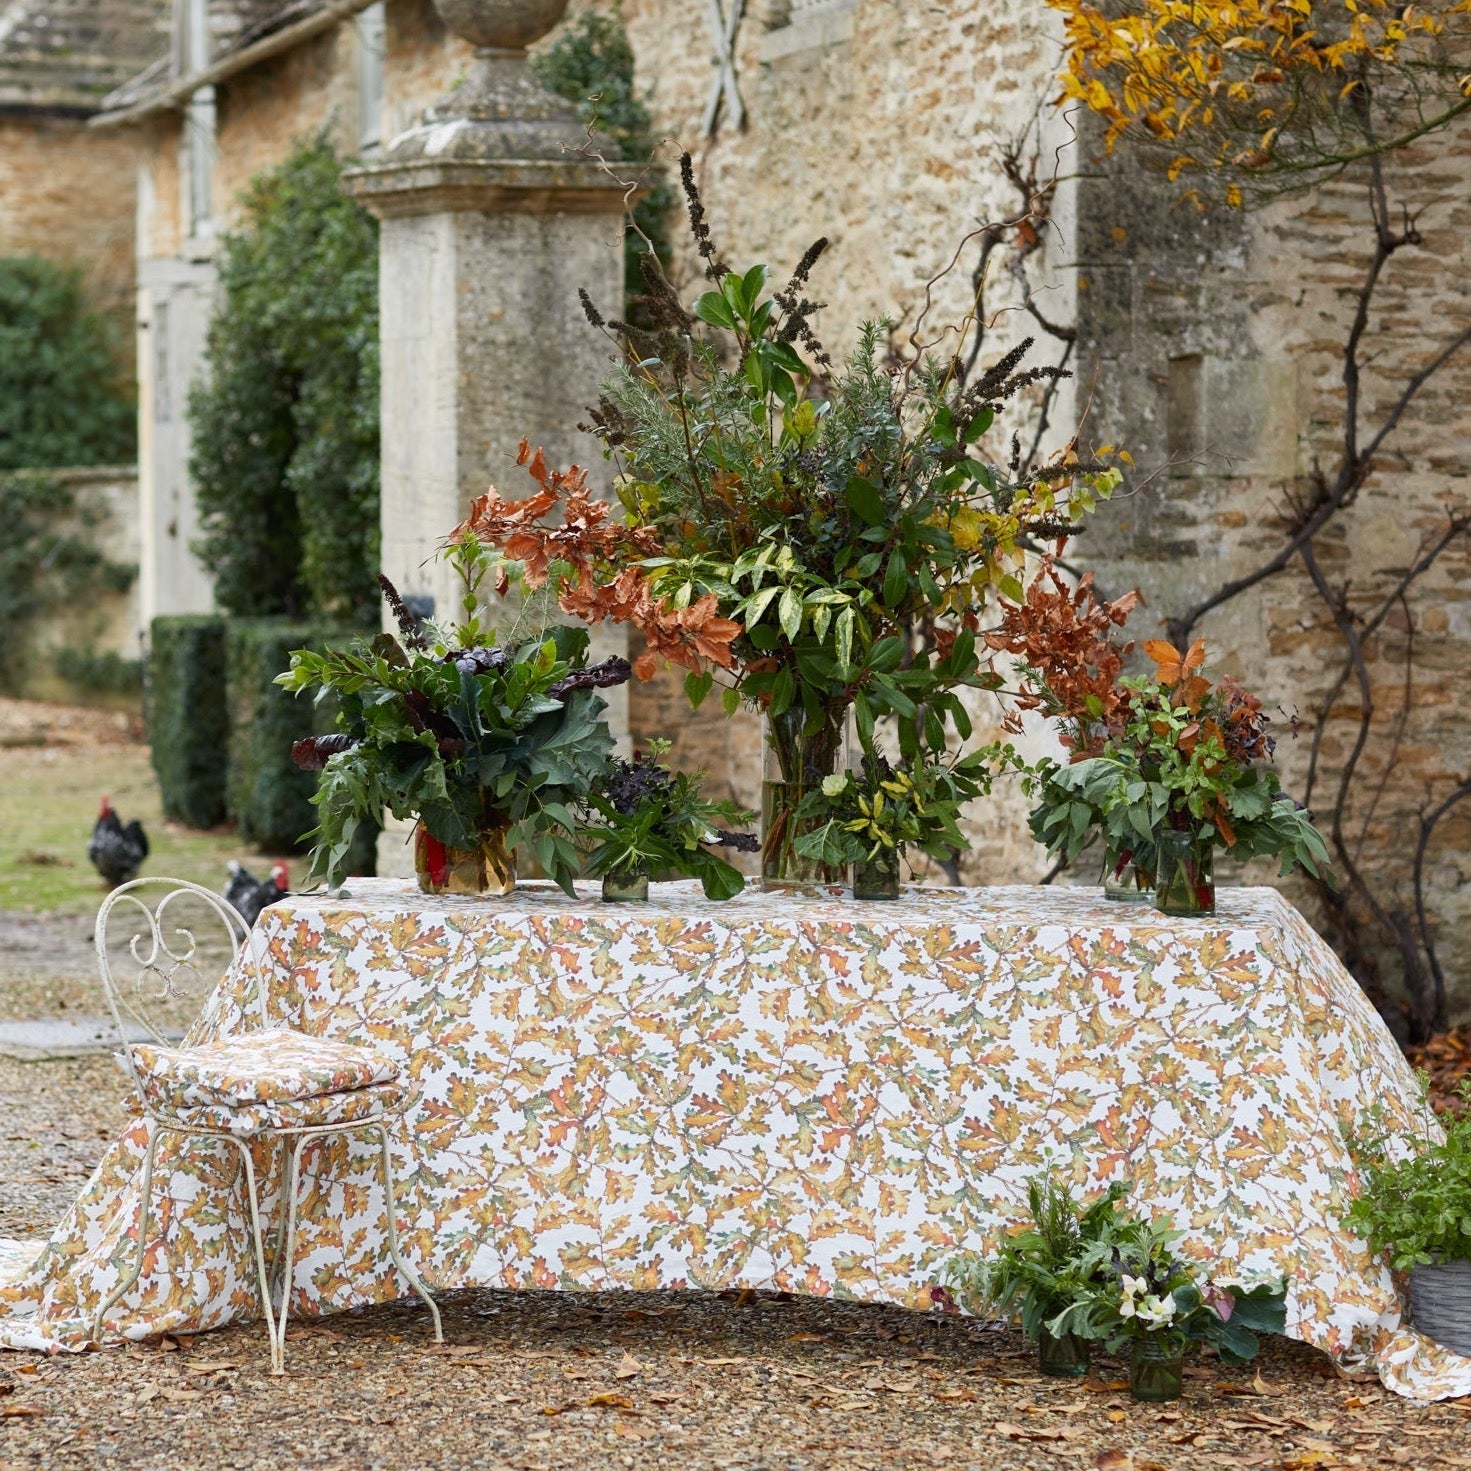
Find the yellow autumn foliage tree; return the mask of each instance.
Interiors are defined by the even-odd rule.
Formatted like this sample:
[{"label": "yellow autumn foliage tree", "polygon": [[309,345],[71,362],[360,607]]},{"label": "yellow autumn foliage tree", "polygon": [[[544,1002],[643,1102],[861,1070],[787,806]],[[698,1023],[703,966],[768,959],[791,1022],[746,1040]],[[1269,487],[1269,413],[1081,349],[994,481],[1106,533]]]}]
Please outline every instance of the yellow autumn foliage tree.
[{"label": "yellow autumn foliage tree", "polygon": [[1231,203],[1241,204],[1244,190],[1271,193],[1312,185],[1357,160],[1389,152],[1471,111],[1471,0],[1194,0],[1048,0],[1062,14],[1068,46],[1062,93],[1104,118],[1109,149],[1127,132],[1165,153],[1172,179],[1196,171],[1215,180]]}]

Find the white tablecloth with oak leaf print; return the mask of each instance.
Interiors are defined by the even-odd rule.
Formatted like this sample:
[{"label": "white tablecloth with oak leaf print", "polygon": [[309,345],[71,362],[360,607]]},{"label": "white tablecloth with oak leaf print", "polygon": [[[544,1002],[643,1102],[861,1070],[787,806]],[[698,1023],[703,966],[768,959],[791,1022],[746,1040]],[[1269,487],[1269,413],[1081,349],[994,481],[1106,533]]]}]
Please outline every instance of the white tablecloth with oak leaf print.
[{"label": "white tablecloth with oak leaf print", "polygon": [[[273,1012],[295,1029],[371,1046],[402,1067],[420,1093],[396,1146],[405,1247],[435,1285],[574,1289],[771,1287],[927,1308],[939,1270],[958,1252],[985,1252],[1023,1212],[1025,1179],[1048,1160],[1084,1194],[1126,1177],[1136,1200],[1187,1229],[1182,1246],[1224,1281],[1287,1276],[1290,1332],[1349,1363],[1372,1360],[1389,1386],[1424,1399],[1471,1392],[1471,1365],[1402,1328],[1391,1275],[1341,1223],[1354,1175],[1346,1140],[1374,1101],[1408,1131],[1418,1110],[1415,1081],[1383,1025],[1322,939],[1271,889],[1223,889],[1217,917],[1182,921],[1081,888],[908,889],[897,903],[748,892],[727,903],[706,902],[692,884],[655,885],[651,903],[611,905],[527,883],[508,899],[429,898],[394,880],[362,880],[345,896],[294,896],[266,910],[254,934],[267,959]],[[239,1163],[227,1145],[164,1142],[155,1184],[160,1204],[142,1278],[113,1312],[130,1338],[202,1329],[255,1314]],[[138,1178],[146,1125],[139,1121],[114,1147],[38,1257],[0,1270],[0,1345],[80,1348],[92,1307],[116,1280],[136,1242]],[[291,1312],[309,1316],[404,1293],[388,1259],[370,1141],[312,1145]],[[200,1041],[242,1026],[244,971],[226,977],[193,1035]]]}]

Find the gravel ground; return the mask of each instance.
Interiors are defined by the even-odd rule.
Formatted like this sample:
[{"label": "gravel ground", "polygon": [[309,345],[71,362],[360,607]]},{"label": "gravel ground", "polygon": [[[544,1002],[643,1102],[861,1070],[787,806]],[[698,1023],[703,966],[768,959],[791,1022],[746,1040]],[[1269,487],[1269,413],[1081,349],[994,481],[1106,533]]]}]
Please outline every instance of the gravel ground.
[{"label": "gravel ground", "polygon": [[[1179,1404],[1152,1408],[1130,1400],[1122,1362],[1103,1360],[1085,1383],[1044,1379],[1033,1371],[1034,1355],[1016,1331],[947,1316],[768,1294],[564,1294],[472,1291],[445,1299],[446,1346],[433,1346],[426,1312],[414,1301],[304,1324],[292,1331],[285,1379],[271,1379],[262,1325],[78,1356],[0,1355],[0,1471],[294,1470],[399,1471],[479,1467],[521,1471],[600,1471],[625,1467],[693,1471],[870,1471],[929,1466],[993,1471],[1076,1467],[1101,1471],[1192,1471],[1198,1468],[1471,1467],[1471,1401],[1422,1408],[1384,1393],[1373,1381],[1342,1379],[1325,1357],[1300,1344],[1274,1339],[1251,1374],[1198,1360]],[[107,1057],[23,1063],[0,1057],[0,1235],[41,1238],[59,1218],[122,1123],[124,1080]],[[60,1006],[96,1008],[85,923],[0,914],[0,1017],[56,1015]]]}]

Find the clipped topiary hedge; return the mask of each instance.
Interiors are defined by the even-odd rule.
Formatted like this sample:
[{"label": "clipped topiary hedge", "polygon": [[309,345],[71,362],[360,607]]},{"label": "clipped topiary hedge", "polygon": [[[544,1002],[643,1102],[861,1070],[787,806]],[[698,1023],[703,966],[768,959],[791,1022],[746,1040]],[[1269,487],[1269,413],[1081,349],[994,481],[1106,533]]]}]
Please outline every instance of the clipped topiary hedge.
[{"label": "clipped topiary hedge", "polygon": [[225,819],[229,717],[226,700],[225,620],[212,614],[155,617],[150,630],[148,713],[154,767],[166,817],[194,828],[211,828]]},{"label": "clipped topiary hedge", "polygon": [[[332,710],[286,692],[273,681],[289,667],[291,651],[305,647],[321,649],[331,641],[351,638],[351,632],[277,619],[231,619],[226,626],[226,681],[230,728],[226,797],[228,813],[244,840],[272,853],[300,852],[308,845],[301,839],[318,821],[311,801],[318,777],[297,769],[291,758],[291,745],[300,738],[333,730]],[[350,858],[350,872],[358,876],[373,873],[376,832],[365,826]]]}]

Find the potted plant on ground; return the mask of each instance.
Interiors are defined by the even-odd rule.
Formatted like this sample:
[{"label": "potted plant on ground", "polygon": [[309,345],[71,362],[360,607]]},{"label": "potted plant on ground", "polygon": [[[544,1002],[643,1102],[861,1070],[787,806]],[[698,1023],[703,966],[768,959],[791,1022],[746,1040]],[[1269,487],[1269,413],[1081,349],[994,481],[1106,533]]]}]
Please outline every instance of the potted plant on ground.
[{"label": "potted plant on ground", "polygon": [[773,290],[764,264],[733,272],[718,257],[686,157],[682,173],[696,246],[710,286],[687,307],[649,252],[639,258],[648,289],[641,308],[647,329],[605,320],[584,296],[589,319],[613,338],[623,363],[606,384],[591,426],[617,464],[622,524],[587,496],[580,471],[559,477],[531,462],[544,494],[510,502],[493,492],[477,501],[465,527],[524,564],[529,585],[554,584],[561,607],[582,617],[633,622],[649,647],[634,669],[645,678],[666,658],[687,668],[686,692],[697,706],[720,680],[727,712],[746,702],[766,717],[761,875],[769,887],[840,877],[803,847],[802,802],[841,766],[849,710],[864,754],[873,754],[875,722],[895,716],[902,755],[945,747],[947,727],[967,740],[971,724],[958,691],[990,683],[976,659],[977,614],[993,589],[1015,590],[1029,532],[1053,531],[1085,514],[1119,482],[1119,471],[1070,447],[1036,473],[1014,471],[979,447],[1004,404],[1056,369],[1022,367],[1026,342],[964,387],[952,362],[914,362],[890,372],[885,323],[867,324],[846,363],[836,369],[813,333],[807,279],[826,242],[811,247],[784,286]]},{"label": "potted plant on ground", "polygon": [[670,747],[668,741],[652,741],[646,753],[636,753],[632,762],[615,758],[586,798],[586,806],[602,820],[586,827],[585,834],[597,842],[588,855],[586,871],[602,879],[604,900],[647,900],[650,876],[663,872],[698,878],[708,899],[729,899],[744,888],[744,875],[709,849],[716,846],[754,853],[759,845],[751,834],[722,830],[716,822],[749,822],[755,815],[733,801],[712,801],[701,795],[702,775],[671,771],[661,760]]},{"label": "potted plant on ground", "polygon": [[357,826],[386,809],[401,819],[416,819],[415,852],[419,886],[427,892],[509,893],[515,886],[515,851],[524,848],[569,895],[580,866],[573,812],[602,774],[613,745],[596,691],[628,680],[629,662],[618,658],[587,666],[588,634],[582,627],[550,626],[501,642],[477,612],[482,584],[501,568],[475,537],[456,540],[446,551],[462,583],[464,620],[449,631],[422,626],[413,619],[387,579],[380,579],[401,631],[323,653],[299,650],[278,682],[295,693],[310,689],[338,698],[340,734],[309,738],[292,748],[299,766],[323,772],[315,800],[319,815],[311,870],[336,886],[344,879],[343,864]]},{"label": "potted plant on ground", "polygon": [[864,755],[860,769],[833,773],[803,799],[794,816],[804,833],[796,842],[797,853],[833,870],[852,868],[853,896],[863,900],[898,899],[901,862],[912,847],[941,862],[966,846],[956,821],[965,804],[990,792],[998,766],[1019,763],[1009,746],[991,745],[960,756],[920,754],[893,764],[883,755]]},{"label": "potted plant on ground", "polygon": [[1407,1273],[1409,1318],[1414,1327],[1455,1353],[1471,1357],[1471,1079],[1460,1087],[1460,1108],[1435,1125],[1426,1104],[1425,1130],[1416,1150],[1397,1160],[1390,1157],[1388,1138],[1360,1142],[1361,1191],[1348,1210],[1347,1223],[1377,1251],[1386,1253],[1395,1272]]},{"label": "potted plant on ground", "polygon": [[1038,1345],[1038,1367],[1044,1375],[1082,1378],[1089,1366],[1089,1339],[1054,1325],[1079,1303],[1091,1303],[1107,1281],[1107,1264],[1123,1223],[1120,1205],[1128,1187],[1117,1183],[1086,1208],[1080,1207],[1066,1186],[1044,1173],[1028,1181],[1029,1225],[1007,1236],[991,1259],[964,1258],[951,1263],[945,1277],[969,1311],[1019,1319],[1023,1334]]}]

